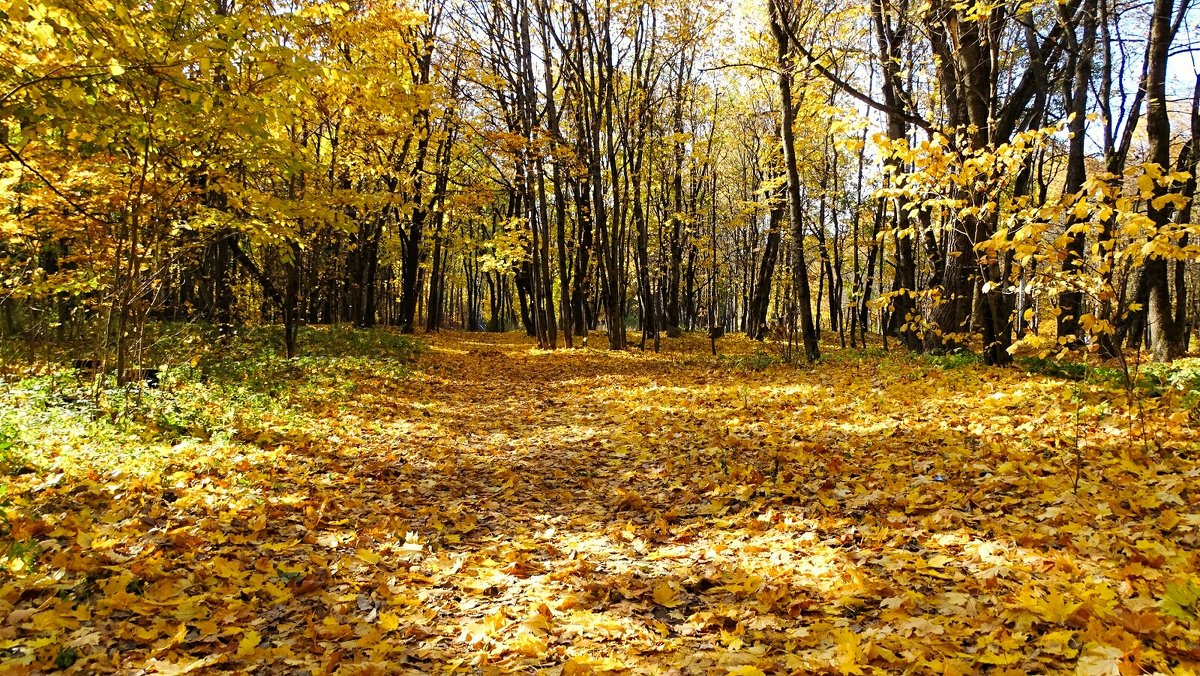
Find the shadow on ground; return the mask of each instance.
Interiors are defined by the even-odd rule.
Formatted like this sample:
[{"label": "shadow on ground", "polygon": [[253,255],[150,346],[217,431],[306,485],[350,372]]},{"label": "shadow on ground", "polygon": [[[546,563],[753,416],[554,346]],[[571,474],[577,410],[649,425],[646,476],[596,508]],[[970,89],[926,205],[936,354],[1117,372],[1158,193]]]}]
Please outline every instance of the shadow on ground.
[{"label": "shadow on ground", "polygon": [[[1200,658],[1197,625],[1163,610],[1169,586],[1195,568],[1198,529],[1194,431],[1164,411],[1152,413],[1157,454],[1130,442],[1128,421],[1116,411],[1083,419],[1056,381],[972,366],[948,371],[904,355],[862,359],[846,355],[806,368],[713,359],[696,337],[664,342],[667,352],[539,351],[518,335],[435,335],[411,378],[364,378],[344,396],[323,401],[221,464],[179,465],[152,477],[83,474],[19,486],[24,512],[14,514],[12,542],[38,543],[36,568],[6,573],[0,592],[0,661],[35,672],[56,663],[78,671],[166,672],[190,669],[250,669],[285,673],[478,671],[759,673],[902,671],[962,673],[990,668],[1024,674],[1094,665],[1166,671]],[[1085,461],[1078,494],[1072,490],[1076,451]],[[735,353],[753,354],[755,345],[728,341]]]}]

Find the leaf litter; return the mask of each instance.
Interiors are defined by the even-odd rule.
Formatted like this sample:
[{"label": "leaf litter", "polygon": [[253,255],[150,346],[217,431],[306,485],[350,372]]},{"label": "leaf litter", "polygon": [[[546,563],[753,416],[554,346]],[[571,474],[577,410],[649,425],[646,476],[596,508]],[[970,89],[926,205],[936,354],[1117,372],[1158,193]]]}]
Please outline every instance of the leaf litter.
[{"label": "leaf litter", "polygon": [[[1178,408],[1146,402],[1137,425],[1115,391],[1101,413],[1080,417],[1064,382],[1011,369],[939,368],[911,355],[839,356],[817,366],[752,368],[707,357],[698,337],[668,342],[666,354],[535,350],[518,336],[437,334],[409,377],[367,376],[333,399],[313,396],[302,416],[264,416],[256,437],[235,444],[201,443],[156,467],[134,465],[116,448],[102,455],[79,444],[40,449],[61,473],[30,472],[7,477],[8,566],[0,574],[0,663],[7,674],[60,670],[84,673],[413,673],[679,674],[1073,672],[1082,674],[1193,673],[1200,658],[1200,577],[1196,573],[1200,524],[1196,430]],[[1071,463],[1077,444],[1086,461],[1077,493]],[[731,338],[724,347],[749,354],[754,344]]]}]

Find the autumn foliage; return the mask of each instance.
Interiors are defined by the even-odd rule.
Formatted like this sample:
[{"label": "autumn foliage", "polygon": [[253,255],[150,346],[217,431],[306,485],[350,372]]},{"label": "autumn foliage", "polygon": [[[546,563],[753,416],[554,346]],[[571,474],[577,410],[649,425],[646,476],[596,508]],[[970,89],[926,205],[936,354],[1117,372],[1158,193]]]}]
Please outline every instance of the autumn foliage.
[{"label": "autumn foliage", "polygon": [[963,673],[1194,674],[1200,661],[1199,370],[1193,335],[1200,319],[1200,235],[1192,210],[1200,168],[1200,75],[1194,79],[1195,0],[643,0],[8,0],[0,5],[0,665],[2,673],[445,673],[646,674]]},{"label": "autumn foliage", "polygon": [[[1129,401],[1118,386],[951,360],[830,352],[823,364],[798,370],[746,340],[726,341],[727,353],[714,359],[700,337],[684,337],[663,354],[540,350],[514,335],[445,334],[421,348],[390,338],[347,346],[348,335],[303,334],[311,358],[300,364],[256,357],[253,345],[180,366],[139,404],[158,418],[120,422],[70,399],[72,388],[33,377],[6,386],[0,429],[6,430],[5,569],[0,575],[0,652],[7,674],[65,669],[79,673],[268,671],[328,673],[775,673],[972,672],[1188,673],[1200,659],[1196,431],[1185,390],[1169,386]],[[368,363],[346,353],[366,345],[380,356]]]}]

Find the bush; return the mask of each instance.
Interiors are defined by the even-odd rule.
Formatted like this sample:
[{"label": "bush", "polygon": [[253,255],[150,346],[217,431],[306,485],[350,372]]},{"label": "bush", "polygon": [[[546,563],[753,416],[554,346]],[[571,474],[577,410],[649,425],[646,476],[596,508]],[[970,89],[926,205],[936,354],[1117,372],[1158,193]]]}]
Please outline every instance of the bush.
[{"label": "bush", "polygon": [[1179,397],[1182,403],[1189,408],[1195,408],[1200,401],[1200,358],[1180,359],[1170,363],[1153,363],[1142,366],[1139,371],[1138,386],[1147,396],[1160,397],[1171,395]]},{"label": "bush", "polygon": [[1028,372],[1079,382],[1087,382],[1116,389],[1130,388],[1138,396],[1154,398],[1170,398],[1182,408],[1195,412],[1200,408],[1200,359],[1192,358],[1176,360],[1170,363],[1151,363],[1142,365],[1127,376],[1134,381],[1128,384],[1126,373],[1121,369],[1103,366],[1091,367],[1083,363],[1029,357],[1020,362]]}]

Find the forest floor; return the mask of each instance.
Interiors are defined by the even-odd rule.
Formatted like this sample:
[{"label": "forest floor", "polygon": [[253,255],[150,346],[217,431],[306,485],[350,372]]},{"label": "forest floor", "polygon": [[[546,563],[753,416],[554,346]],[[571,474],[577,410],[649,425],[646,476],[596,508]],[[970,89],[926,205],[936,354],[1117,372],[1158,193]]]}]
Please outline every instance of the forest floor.
[{"label": "forest floor", "polygon": [[790,366],[738,337],[719,343],[733,355],[714,359],[699,336],[664,341],[664,354],[596,350],[540,351],[525,336],[445,333],[421,338],[426,348],[394,358],[272,365],[266,397],[202,394],[203,381],[165,385],[106,417],[33,379],[0,386],[0,448],[8,454],[0,552],[0,670],[148,673],[675,673],[686,674],[845,673],[1194,673],[1200,658],[1200,441],[1190,398],[1161,391],[1131,399],[1119,388],[948,359],[834,350],[816,366]]}]

